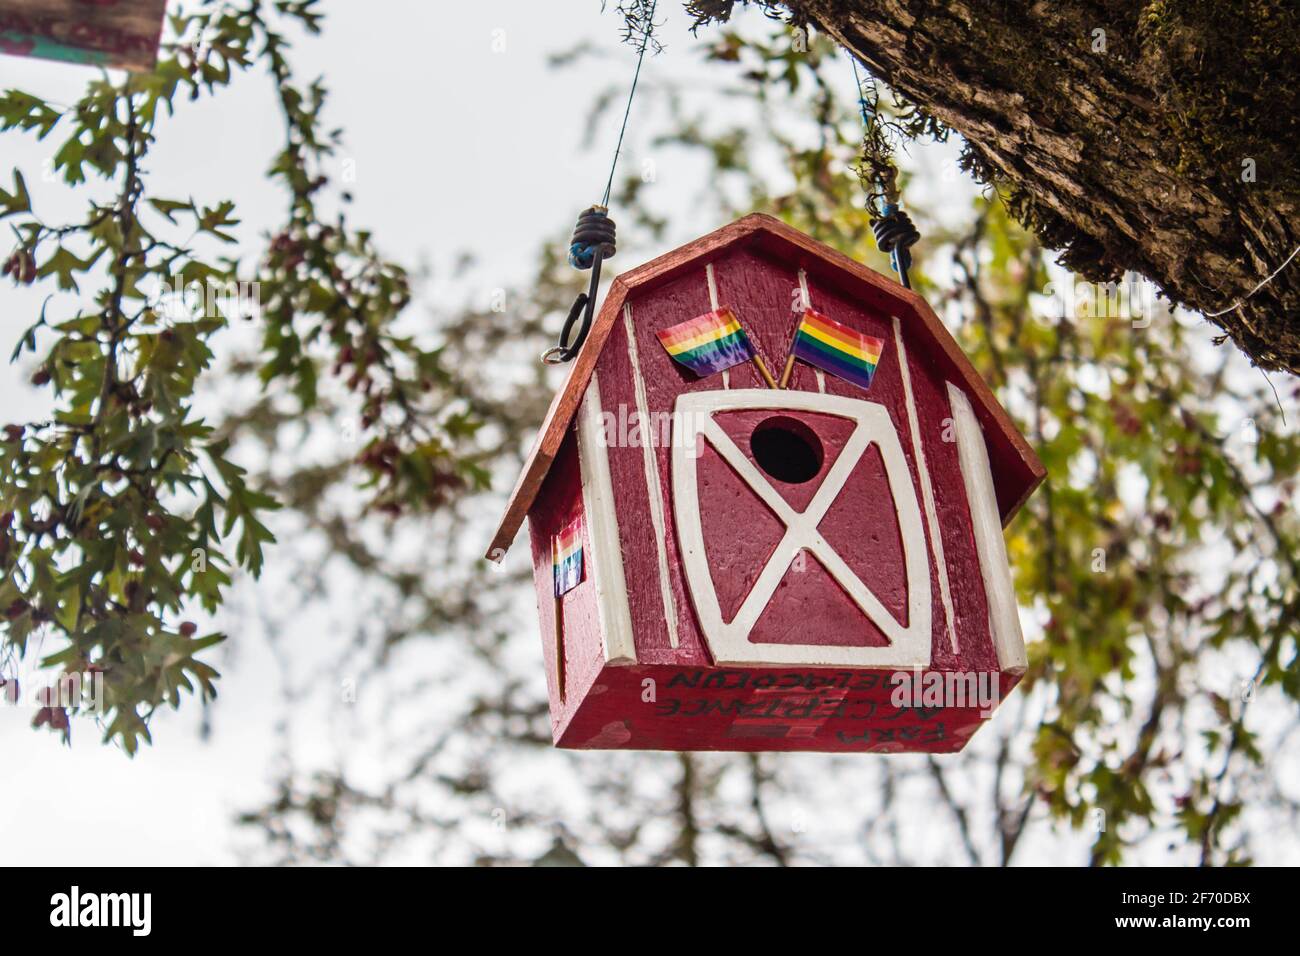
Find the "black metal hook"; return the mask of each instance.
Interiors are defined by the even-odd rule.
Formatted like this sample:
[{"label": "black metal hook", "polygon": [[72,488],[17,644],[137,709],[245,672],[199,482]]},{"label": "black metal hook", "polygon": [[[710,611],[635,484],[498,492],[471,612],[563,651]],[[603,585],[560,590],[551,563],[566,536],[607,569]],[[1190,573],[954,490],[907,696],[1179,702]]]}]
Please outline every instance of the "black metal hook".
[{"label": "black metal hook", "polygon": [[[579,352],[590,330],[594,314],[602,261],[616,254],[616,229],[604,206],[592,206],[579,216],[571,241],[568,260],[577,269],[592,269],[588,291],[578,295],[566,319],[557,344],[543,352],[542,361],[547,364],[561,364],[572,360]],[[580,316],[582,321],[576,335],[570,338]]]}]

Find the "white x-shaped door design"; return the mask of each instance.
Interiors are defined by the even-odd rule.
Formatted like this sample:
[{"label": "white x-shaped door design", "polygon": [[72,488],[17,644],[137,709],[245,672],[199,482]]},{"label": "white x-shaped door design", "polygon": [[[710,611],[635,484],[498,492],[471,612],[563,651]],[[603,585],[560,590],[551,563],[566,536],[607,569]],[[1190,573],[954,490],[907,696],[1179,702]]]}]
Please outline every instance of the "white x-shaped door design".
[{"label": "white x-shaped door design", "polygon": [[[675,408],[672,460],[673,506],[685,573],[703,633],[717,664],[799,664],[815,666],[884,667],[908,668],[929,666],[931,646],[931,602],[928,551],[918,502],[899,439],[885,407],[875,403],[820,393],[764,389],[698,391],[679,395]],[[697,469],[701,441],[707,441],[786,527],[783,536],[732,620],[724,622],[705,548],[700,510]],[[908,604],[907,627],[902,626],[817,530],[819,525],[872,442],[880,449],[896,512],[905,558]],[[804,512],[797,512],[714,419],[719,412],[757,409],[816,412],[853,420],[855,428]],[[749,635],[797,554],[803,549],[816,557],[862,612],[890,640],[887,646],[860,646],[762,643],[749,641]]]}]

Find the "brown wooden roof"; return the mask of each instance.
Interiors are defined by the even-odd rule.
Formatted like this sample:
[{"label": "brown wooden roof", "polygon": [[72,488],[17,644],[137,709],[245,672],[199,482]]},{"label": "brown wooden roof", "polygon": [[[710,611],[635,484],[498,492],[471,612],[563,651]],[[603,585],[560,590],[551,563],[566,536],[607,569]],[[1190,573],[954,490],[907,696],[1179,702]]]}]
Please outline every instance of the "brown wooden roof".
[{"label": "brown wooden roof", "polygon": [[552,401],[487,552],[489,560],[500,560],[514,539],[538,493],[578,407],[616,318],[631,293],[642,294],[682,274],[701,260],[743,240],[800,261],[812,278],[816,266],[808,260],[820,260],[822,272],[827,266],[844,274],[839,284],[851,290],[854,284],[869,286],[875,294],[884,293],[900,303],[899,319],[920,321],[936,345],[951,362],[975,404],[990,439],[1005,441],[1023,465],[1015,495],[1002,502],[1002,519],[1005,526],[1047,474],[1042,463],[928,303],[916,293],[771,216],[756,212],[615,277],[579,355],[571,364],[565,382]]}]

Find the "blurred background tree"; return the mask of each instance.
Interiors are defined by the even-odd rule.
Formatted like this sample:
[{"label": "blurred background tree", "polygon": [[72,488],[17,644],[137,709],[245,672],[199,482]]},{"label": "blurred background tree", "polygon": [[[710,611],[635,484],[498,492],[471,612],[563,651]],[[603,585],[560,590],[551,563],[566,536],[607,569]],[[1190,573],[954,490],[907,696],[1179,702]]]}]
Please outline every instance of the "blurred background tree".
[{"label": "blurred background tree", "polygon": [[[109,672],[157,642],[204,641],[178,619],[183,610],[221,595],[185,571],[192,546],[215,548],[236,527],[254,539],[231,561],[257,571],[256,546],[274,532],[261,583],[238,587],[226,612],[244,634],[268,634],[284,691],[274,794],[240,816],[246,859],[261,862],[811,863],[1248,862],[1263,840],[1295,842],[1298,538],[1294,478],[1300,441],[1281,418],[1297,389],[1291,380],[1276,394],[1229,349],[1214,350],[1197,317],[1170,309],[1128,287],[1080,285],[1010,219],[993,193],[973,194],[954,163],[923,163],[924,156],[952,156],[943,129],[910,116],[877,86],[873,97],[897,131],[904,200],[922,228],[915,282],[948,322],[1050,469],[1048,481],[1008,531],[1032,668],[1020,688],[961,756],[678,755],[557,751],[551,747],[526,556],[514,551],[500,569],[476,558],[558,380],[536,362],[585,276],[567,268],[560,231],[541,250],[533,283],[464,308],[408,309],[412,288],[428,277],[406,273],[342,220],[323,222],[312,197],[337,185],[322,181],[321,160],[338,140],[323,124],[324,86],[295,81],[281,17],[315,30],[313,3],[198,5],[196,17],[172,24],[180,39],[154,76],[91,88],[117,149],[96,168],[124,187],[101,225],[49,226],[11,195],[8,214],[20,224],[19,273],[103,279],[105,294],[91,310],[38,323],[28,347],[44,350],[60,418],[20,426],[5,446],[6,654],[23,653],[24,628],[57,628],[67,656],[53,655],[51,673],[91,663]],[[873,267],[888,271],[871,238],[867,197],[853,167],[871,166],[848,59],[826,38],[761,15],[741,16],[670,55],[705,56],[730,104],[725,116],[694,101],[666,69],[647,79],[613,206],[625,247],[654,245],[668,214],[655,206],[653,167],[637,151],[697,156],[700,204],[715,208],[719,222],[756,208],[778,216]],[[206,96],[233,70],[268,64],[286,119],[286,145],[275,167],[289,198],[286,228],[271,236],[253,273],[263,284],[255,337],[228,328],[228,317],[162,315],[140,296],[136,312],[113,305],[113,291],[177,275],[238,279],[238,263],[200,256],[187,239],[158,239],[136,209],[212,231],[237,213],[149,196],[132,151],[148,150],[149,126],[140,120],[178,90]],[[159,654],[109,698],[147,728],[152,707],[177,701],[183,684],[160,680],[177,662]],[[170,394],[181,408],[200,371],[221,400],[219,417],[202,428],[147,395]],[[86,109],[63,110],[10,93],[5,126],[85,123]],[[137,443],[124,469],[85,446],[108,420]],[[187,343],[226,335],[162,366],[153,358],[168,331]],[[592,104],[592,135],[621,107],[622,89],[597,93]],[[100,511],[69,523],[59,508],[103,502]],[[88,245],[74,265],[61,251],[78,231]],[[67,611],[70,590],[90,595],[88,612]],[[247,490],[231,521],[228,480]],[[591,54],[557,50],[556,70]],[[191,494],[215,469],[214,497]]]},{"label": "blurred background tree", "polygon": [[[916,118],[939,122],[964,136],[962,163],[980,182],[996,184],[1009,210],[1069,267],[1092,281],[1118,281],[1125,270],[1139,270],[1183,306],[1203,311],[1261,369],[1300,373],[1300,274],[1288,267],[1300,253],[1294,222],[1300,207],[1300,176],[1292,160],[1300,148],[1300,93],[1296,93],[1294,50],[1300,46],[1300,9],[1285,0],[1065,0],[1025,6],[990,0],[923,4],[868,0],[686,0],[697,25],[727,21],[735,10],[752,5],[817,28],[841,44],[904,97]],[[623,4],[642,9],[643,0]]]}]

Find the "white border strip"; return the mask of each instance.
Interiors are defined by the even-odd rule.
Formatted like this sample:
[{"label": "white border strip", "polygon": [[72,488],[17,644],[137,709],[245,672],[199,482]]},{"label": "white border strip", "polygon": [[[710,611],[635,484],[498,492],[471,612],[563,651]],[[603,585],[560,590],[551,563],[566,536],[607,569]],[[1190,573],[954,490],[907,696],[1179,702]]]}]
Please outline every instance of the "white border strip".
[{"label": "white border strip", "polygon": [[645,434],[652,419],[649,414],[646,389],[639,362],[630,302],[624,304],[623,314],[639,419],[641,424],[640,435],[652,524],[654,529],[665,618],[671,648],[678,648],[677,614],[671,588],[667,555],[665,509],[662,490],[655,458],[654,439],[647,440]]},{"label": "white border strip", "polygon": [[921,481],[923,501],[938,573],[941,601],[944,608],[946,629],[953,654],[959,653],[958,641],[954,627],[954,614],[945,557],[940,533],[931,480],[922,445],[906,350],[901,331],[901,324],[898,316],[893,316],[893,325],[899,365],[905,394],[911,437],[918,470]]},{"label": "white border strip", "polygon": [[[809,310],[813,308],[805,269],[800,269],[798,273],[803,307]],[[825,373],[819,368],[813,368],[814,374],[819,393],[826,393]]]},{"label": "white border strip", "polygon": [[[708,288],[711,310],[716,312],[720,307],[714,272],[713,264],[710,263],[705,265],[706,276],[706,280]],[[722,381],[724,389],[730,389],[730,368],[722,370]]]},{"label": "white border strip", "polygon": [[1027,666],[1027,656],[1011,577],[1009,564],[984,435],[968,398],[957,386],[948,381],[947,386],[955,427],[961,471],[963,476],[989,612],[989,624],[1000,670],[1023,673]]},{"label": "white border strip", "polygon": [[578,430],[578,449],[584,509],[594,556],[587,566],[594,582],[606,662],[612,663],[637,663],[619,536],[597,374],[594,369],[583,401]]}]

